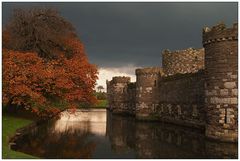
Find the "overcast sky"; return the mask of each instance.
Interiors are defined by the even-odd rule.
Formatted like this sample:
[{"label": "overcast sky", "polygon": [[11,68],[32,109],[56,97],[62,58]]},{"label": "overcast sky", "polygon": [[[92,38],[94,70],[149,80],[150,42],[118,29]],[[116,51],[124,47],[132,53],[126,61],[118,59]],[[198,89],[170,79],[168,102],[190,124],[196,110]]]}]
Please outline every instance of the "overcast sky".
[{"label": "overcast sky", "polygon": [[166,3],[161,2],[147,3],[111,3],[107,2],[103,3],[92,3],[88,2],[74,3],[12,3],[2,3],[2,16],[3,26],[6,24],[14,8],[24,8],[36,6],[40,6],[53,7],[59,10],[60,14],[74,25],[79,36],[85,46],[86,52],[89,58],[90,62],[98,65],[102,71],[100,72],[101,84],[105,83],[105,79],[115,75],[128,74],[133,77],[135,67],[161,66],[161,54],[162,50],[167,49],[173,50],[184,49],[189,47],[198,48],[202,47],[201,40],[202,28],[205,26],[212,26],[222,21],[226,23],[226,25],[231,26],[233,22],[237,22],[238,8],[237,3],[212,3],[208,2],[202,3]]}]

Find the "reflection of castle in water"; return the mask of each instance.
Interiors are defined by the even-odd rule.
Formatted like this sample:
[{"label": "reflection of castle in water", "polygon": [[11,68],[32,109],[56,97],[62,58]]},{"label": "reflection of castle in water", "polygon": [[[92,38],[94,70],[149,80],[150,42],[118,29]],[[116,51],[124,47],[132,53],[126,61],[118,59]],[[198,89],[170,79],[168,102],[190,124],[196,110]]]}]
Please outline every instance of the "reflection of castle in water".
[{"label": "reflection of castle in water", "polygon": [[199,130],[180,127],[174,125],[154,123],[140,122],[136,121],[130,117],[125,117],[114,115],[108,112],[107,121],[107,135],[111,141],[112,147],[116,152],[122,152],[127,151],[130,149],[134,149],[137,158],[237,158],[237,144],[227,143],[223,143],[213,142],[205,139],[204,131]]},{"label": "reflection of castle in water", "polygon": [[57,120],[52,120],[45,124],[28,129],[23,129],[24,134],[13,140],[16,143],[15,150],[43,158],[126,158],[237,158],[237,144],[229,143],[219,143],[208,141],[205,138],[204,132],[201,130],[195,130],[187,128],[179,127],[175,125],[167,124],[162,124],[151,122],[142,122],[136,121],[134,117],[126,117],[114,115],[108,111],[102,110],[104,111],[92,111],[80,112],[78,117],[73,114],[68,114],[64,112],[62,116]]}]

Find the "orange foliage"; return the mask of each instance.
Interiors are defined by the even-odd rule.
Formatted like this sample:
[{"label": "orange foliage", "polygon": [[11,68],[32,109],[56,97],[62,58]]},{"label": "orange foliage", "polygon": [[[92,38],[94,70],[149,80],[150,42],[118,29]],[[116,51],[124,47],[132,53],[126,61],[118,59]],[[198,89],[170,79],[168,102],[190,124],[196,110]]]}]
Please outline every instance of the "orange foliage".
[{"label": "orange foliage", "polygon": [[73,54],[72,58],[66,58],[62,52],[56,50],[61,56],[57,59],[47,61],[37,55],[37,53],[31,52],[21,52],[10,50],[3,50],[3,102],[6,106],[11,104],[30,109],[34,112],[42,116],[49,116],[60,111],[60,109],[51,104],[53,100],[59,100],[63,102],[67,102],[68,106],[67,108],[75,108],[77,103],[95,103],[96,99],[93,95],[93,89],[95,85],[97,77],[97,68],[88,62],[87,56],[85,55],[82,43],[77,38],[65,39],[67,48],[70,48]]}]

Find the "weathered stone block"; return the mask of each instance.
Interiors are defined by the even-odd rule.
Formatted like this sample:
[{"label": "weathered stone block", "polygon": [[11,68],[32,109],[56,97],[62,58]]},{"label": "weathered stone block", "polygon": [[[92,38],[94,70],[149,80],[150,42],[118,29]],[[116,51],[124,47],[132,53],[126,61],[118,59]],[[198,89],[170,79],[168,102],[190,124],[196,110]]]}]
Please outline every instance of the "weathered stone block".
[{"label": "weathered stone block", "polygon": [[224,129],[225,128],[228,128],[231,127],[227,124],[223,124]]},{"label": "weathered stone block", "polygon": [[237,104],[237,98],[223,98],[213,97],[211,98],[210,99],[210,103],[215,104]]},{"label": "weathered stone block", "polygon": [[223,96],[225,96],[229,94],[228,91],[228,89],[221,89],[220,91],[220,95]]},{"label": "weathered stone block", "polygon": [[224,122],[224,120],[219,120],[219,123],[223,124]]},{"label": "weathered stone block", "polygon": [[230,103],[233,104],[238,104],[238,102],[237,98],[230,98]]},{"label": "weathered stone block", "polygon": [[237,75],[230,75],[230,78],[233,79],[237,79]]},{"label": "weathered stone block", "polygon": [[232,89],[232,94],[235,96],[239,95],[238,94],[238,89]]},{"label": "weathered stone block", "polygon": [[224,87],[228,89],[232,89],[236,87],[236,82],[225,82],[224,85]]},{"label": "weathered stone block", "polygon": [[217,90],[210,90],[212,91],[206,90],[205,93],[206,96],[210,96],[217,95]]},{"label": "weathered stone block", "polygon": [[211,98],[210,99],[210,103],[214,104],[219,103],[218,98],[217,97],[213,97]]},{"label": "weathered stone block", "polygon": [[214,89],[219,89],[219,87],[218,86],[214,86]]},{"label": "weathered stone block", "polygon": [[152,87],[147,87],[146,90],[148,93],[152,91]]}]

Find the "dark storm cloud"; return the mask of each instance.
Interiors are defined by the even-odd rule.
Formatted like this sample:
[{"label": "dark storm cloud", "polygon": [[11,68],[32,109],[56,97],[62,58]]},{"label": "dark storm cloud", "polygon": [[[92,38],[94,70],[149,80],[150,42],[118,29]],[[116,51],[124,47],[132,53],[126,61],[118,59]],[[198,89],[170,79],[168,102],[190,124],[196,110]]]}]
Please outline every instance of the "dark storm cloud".
[{"label": "dark storm cloud", "polygon": [[157,3],[3,3],[3,25],[8,20],[13,8],[39,6],[49,6],[57,8],[63,16],[71,22],[75,27],[81,40],[84,44],[88,55],[91,62],[96,64],[101,67],[116,67],[131,64],[138,66],[159,66],[161,61],[161,51],[167,48],[171,50],[184,49],[189,47],[202,48],[201,41],[202,28],[205,26],[211,26],[216,24],[221,21],[225,22],[228,26],[237,21],[238,8],[237,3],[178,3],[166,3]]}]

